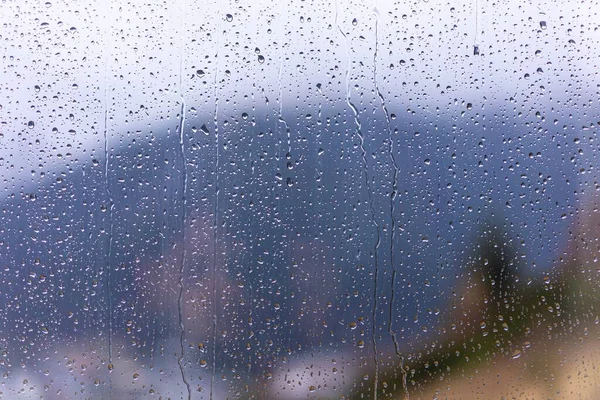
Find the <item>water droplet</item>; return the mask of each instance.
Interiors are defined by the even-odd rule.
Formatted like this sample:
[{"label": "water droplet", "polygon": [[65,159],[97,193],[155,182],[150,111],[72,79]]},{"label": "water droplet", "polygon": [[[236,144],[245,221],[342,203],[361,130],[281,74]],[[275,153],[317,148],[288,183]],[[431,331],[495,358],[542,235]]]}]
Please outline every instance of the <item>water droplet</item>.
[{"label": "water droplet", "polygon": [[209,135],[209,131],[205,124],[203,124],[200,128],[200,129],[205,135]]},{"label": "water droplet", "polygon": [[203,77],[205,74],[206,73],[202,70],[198,70],[197,69],[196,74],[199,77]]},{"label": "water droplet", "polygon": [[522,353],[520,350],[515,350],[512,355],[512,359],[516,359],[520,357]]},{"label": "water droplet", "polygon": [[29,129],[31,129],[35,127],[35,123],[33,121],[29,121],[27,125]]},{"label": "water droplet", "polygon": [[548,27],[547,26],[546,21],[540,21],[540,28],[544,30]]},{"label": "water droplet", "polygon": [[234,17],[230,14],[228,14],[226,15],[226,19],[228,22],[232,22],[233,18]]},{"label": "water droplet", "polygon": [[258,57],[258,62],[262,64],[262,62],[263,64],[265,60],[264,56],[260,55]]},{"label": "water droplet", "polygon": [[34,89],[36,92],[40,92],[41,89],[39,85],[35,85],[34,88]]}]

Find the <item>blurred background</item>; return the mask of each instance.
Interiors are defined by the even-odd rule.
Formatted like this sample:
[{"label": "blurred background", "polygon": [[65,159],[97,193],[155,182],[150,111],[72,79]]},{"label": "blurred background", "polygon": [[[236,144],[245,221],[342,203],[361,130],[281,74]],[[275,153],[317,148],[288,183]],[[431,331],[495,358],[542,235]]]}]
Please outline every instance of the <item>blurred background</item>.
[{"label": "blurred background", "polygon": [[2,398],[334,399],[599,398],[600,394],[599,292],[598,129],[600,122],[600,4],[596,1],[487,2],[297,1],[137,1],[83,2],[14,0],[1,6],[0,143],[0,392]]}]

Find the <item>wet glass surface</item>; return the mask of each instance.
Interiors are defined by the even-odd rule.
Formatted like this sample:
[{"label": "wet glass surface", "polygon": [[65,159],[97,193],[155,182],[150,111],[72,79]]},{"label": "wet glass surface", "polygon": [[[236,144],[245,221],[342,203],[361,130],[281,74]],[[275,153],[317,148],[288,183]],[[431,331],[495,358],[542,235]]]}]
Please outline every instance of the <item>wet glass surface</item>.
[{"label": "wet glass surface", "polygon": [[517,2],[353,2],[340,0],[331,2],[115,2],[105,6],[89,2],[6,2],[2,7],[0,104],[0,390],[2,398],[170,398],[174,399],[417,398],[597,398],[600,394],[598,331],[598,128],[600,121],[598,73],[600,42],[597,2],[528,5]]}]

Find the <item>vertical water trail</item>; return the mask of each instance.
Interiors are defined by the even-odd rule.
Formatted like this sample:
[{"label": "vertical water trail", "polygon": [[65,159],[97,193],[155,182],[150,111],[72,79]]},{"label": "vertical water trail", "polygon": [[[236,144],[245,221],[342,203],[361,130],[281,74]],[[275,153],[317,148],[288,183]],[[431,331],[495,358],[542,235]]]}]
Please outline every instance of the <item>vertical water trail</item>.
[{"label": "vertical water trail", "polygon": [[473,49],[474,47],[474,55],[479,55],[479,0],[474,0],[475,2],[475,27],[474,44]]},{"label": "vertical water trail", "polygon": [[213,400],[216,369],[216,344],[218,320],[216,303],[217,301],[217,259],[219,235],[218,234],[219,202],[219,132],[218,120],[219,102],[217,85],[218,81],[219,67],[219,53],[221,30],[221,18],[219,18],[217,36],[217,41],[215,59],[215,72],[213,85],[214,107],[214,114],[213,121],[215,133],[215,143],[216,147],[215,162],[215,200],[213,226],[213,240],[214,244],[213,253],[212,283],[213,287],[212,294],[212,313],[213,317],[212,348],[212,357],[213,361],[210,388],[210,399]]},{"label": "vertical water trail", "polygon": [[376,220],[371,187],[363,133],[358,110],[351,100],[351,95],[349,82],[351,62],[350,58],[348,40],[339,23],[338,18],[338,4],[336,0],[335,7],[335,23],[340,33],[344,39],[346,54],[348,62],[345,75],[346,97],[346,103],[352,111],[354,115],[354,120],[356,127],[356,133],[359,138],[362,157],[363,170],[368,198],[368,202],[371,215],[371,220],[376,232],[376,242],[374,248],[374,260],[375,264],[373,298],[373,309],[371,317],[372,321],[372,335],[373,355],[375,367],[374,386],[374,399],[377,400],[378,394],[379,367],[377,354],[376,323],[378,289],[379,261],[378,253],[381,242],[381,234],[380,227]]},{"label": "vertical water trail", "polygon": [[[284,57],[283,46],[285,34],[284,25],[282,21],[281,26],[282,33],[281,34],[281,43],[279,47],[280,55],[280,60],[278,73],[279,109],[279,122],[283,124],[285,128],[286,132],[287,138],[288,151],[286,155],[286,159],[291,158],[291,134],[290,129],[287,122],[283,116],[283,104],[282,81],[282,74],[284,63]],[[285,2],[281,1],[280,4],[282,10],[280,10],[281,19],[283,22],[283,16],[285,8]]]},{"label": "vertical water trail", "polygon": [[183,301],[184,287],[183,283],[184,275],[184,270],[187,256],[186,251],[186,239],[187,201],[187,169],[185,155],[185,149],[184,132],[186,105],[183,89],[184,57],[184,46],[185,12],[185,4],[181,7],[182,13],[181,17],[180,36],[179,90],[181,107],[179,117],[179,148],[182,165],[181,166],[182,181],[181,194],[181,205],[182,209],[181,214],[181,227],[182,231],[181,238],[181,249],[178,285],[179,285],[178,308],[178,321],[180,329],[180,353],[178,357],[178,363],[182,379],[187,391],[188,400],[191,400],[191,388],[186,376],[183,361],[185,350],[184,344],[185,330],[182,305]]},{"label": "vertical water trail", "polygon": [[[108,368],[109,372],[113,370],[112,358],[113,314],[111,292],[111,268],[110,264],[112,256],[113,236],[114,225],[113,216],[113,209],[114,205],[113,196],[109,182],[109,162],[108,139],[108,96],[107,92],[108,78],[108,55],[106,51],[104,54],[104,83],[103,98],[104,120],[103,134],[104,144],[104,158],[105,162],[104,177],[108,207],[106,207],[108,224],[108,244],[105,256],[106,288],[106,292],[108,311]],[[108,22],[104,34],[104,45],[108,44],[109,29],[110,25]],[[109,385],[112,390],[112,380],[109,374]]]},{"label": "vertical water trail", "polygon": [[390,219],[391,223],[390,244],[389,253],[390,251],[390,261],[392,269],[391,284],[391,292],[389,306],[389,311],[388,332],[392,339],[396,355],[400,358],[400,365],[402,376],[403,386],[406,398],[409,398],[406,376],[406,372],[404,368],[404,358],[400,352],[396,334],[392,328],[392,324],[394,319],[394,304],[396,279],[395,246],[396,223],[395,214],[395,200],[398,190],[398,180],[399,168],[394,153],[394,145],[391,126],[391,121],[384,97],[379,88],[377,81],[377,62],[379,42],[378,23],[378,15],[377,13],[375,24],[375,47],[373,60],[374,68],[373,78],[376,92],[380,100],[381,104],[386,120],[386,125],[388,140],[388,153],[393,169],[393,173],[391,183],[392,189],[390,195]]}]

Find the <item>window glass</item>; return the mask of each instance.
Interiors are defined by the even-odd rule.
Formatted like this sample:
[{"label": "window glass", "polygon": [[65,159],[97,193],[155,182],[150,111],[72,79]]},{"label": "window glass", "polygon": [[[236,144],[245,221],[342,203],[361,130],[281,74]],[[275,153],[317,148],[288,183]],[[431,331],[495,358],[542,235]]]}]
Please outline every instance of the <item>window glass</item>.
[{"label": "window glass", "polygon": [[598,156],[600,38],[597,2],[371,1],[133,1],[93,2],[6,0],[1,7],[0,148],[0,393],[7,398],[159,398],[210,399],[239,398],[596,398],[600,396],[598,286],[599,273]]}]

